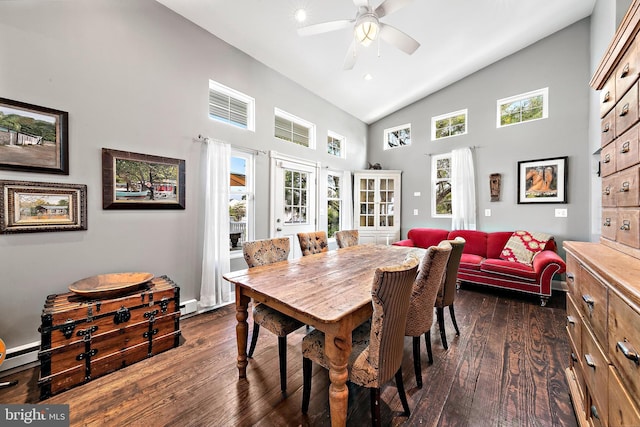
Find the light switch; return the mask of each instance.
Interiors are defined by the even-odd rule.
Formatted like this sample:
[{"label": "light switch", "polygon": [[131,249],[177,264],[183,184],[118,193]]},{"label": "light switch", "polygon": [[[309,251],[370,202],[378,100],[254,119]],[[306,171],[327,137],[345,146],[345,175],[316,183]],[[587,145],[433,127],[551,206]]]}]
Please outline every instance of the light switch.
[{"label": "light switch", "polygon": [[567,209],[555,209],[555,217],[567,217]]},{"label": "light switch", "polygon": [[413,196],[414,195],[416,197],[417,197],[421,196],[421,192],[414,192]]},{"label": "light switch", "polygon": [[485,209],[485,216],[487,217],[491,216],[491,209]]},{"label": "light switch", "polygon": [[413,215],[416,216],[418,215],[418,209],[414,209],[413,211]]}]

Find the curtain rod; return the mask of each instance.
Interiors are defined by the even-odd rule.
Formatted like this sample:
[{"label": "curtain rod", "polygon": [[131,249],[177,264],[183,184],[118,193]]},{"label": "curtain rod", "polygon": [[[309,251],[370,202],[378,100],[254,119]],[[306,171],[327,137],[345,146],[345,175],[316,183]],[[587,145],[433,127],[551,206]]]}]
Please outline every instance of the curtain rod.
[{"label": "curtain rod", "polygon": [[[234,149],[239,151],[243,151],[248,153],[257,155],[258,154],[267,154],[267,152],[263,150],[252,149],[240,146],[233,144],[228,144]],[[195,138],[194,137],[194,142],[204,142],[202,143],[214,142],[227,143],[224,141],[204,136],[200,134]]]},{"label": "curtain rod", "polygon": [[[447,153],[446,150],[445,152],[437,153],[424,153],[425,156],[430,156],[430,157],[434,155],[444,154]],[[482,148],[479,146],[471,146],[469,147],[461,147],[464,148],[468,148],[472,150],[474,150],[478,148]],[[450,152],[454,150],[451,150],[447,152]]]}]

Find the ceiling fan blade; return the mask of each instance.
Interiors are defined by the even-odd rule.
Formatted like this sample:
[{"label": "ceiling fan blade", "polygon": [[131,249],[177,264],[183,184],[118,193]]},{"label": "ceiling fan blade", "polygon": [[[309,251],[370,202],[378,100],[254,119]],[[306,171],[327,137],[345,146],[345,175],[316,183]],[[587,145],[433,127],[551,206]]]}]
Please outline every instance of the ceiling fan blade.
[{"label": "ceiling fan blade", "polygon": [[376,8],[374,12],[379,18],[381,18],[394,12],[402,8],[414,0],[386,0]]},{"label": "ceiling fan blade", "polygon": [[343,69],[346,70],[350,70],[354,67],[357,57],[357,53],[355,41],[352,41],[352,42],[349,48],[345,57],[344,62]]},{"label": "ceiling fan blade", "polygon": [[420,46],[420,43],[403,32],[392,26],[380,23],[380,37],[386,42],[396,47],[406,53],[410,55]]},{"label": "ceiling fan blade", "polygon": [[353,0],[354,5],[358,8],[363,7],[367,7],[368,5],[368,0]]},{"label": "ceiling fan blade", "polygon": [[301,36],[306,36],[319,34],[342,29],[352,27],[355,20],[335,20],[337,21],[332,21],[310,25],[298,28],[298,34]]}]

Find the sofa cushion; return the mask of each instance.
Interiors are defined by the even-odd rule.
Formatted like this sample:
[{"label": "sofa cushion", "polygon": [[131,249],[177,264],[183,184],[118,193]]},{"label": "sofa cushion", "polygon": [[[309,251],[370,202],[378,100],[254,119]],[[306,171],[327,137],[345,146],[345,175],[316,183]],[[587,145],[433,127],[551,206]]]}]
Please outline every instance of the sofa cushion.
[{"label": "sofa cushion", "polygon": [[486,257],[489,259],[496,259],[500,258],[501,253],[505,246],[505,245],[513,234],[512,231],[502,231],[498,232],[494,232],[488,233],[487,240],[487,253]]},{"label": "sofa cushion", "polygon": [[522,279],[534,281],[536,280],[536,273],[532,267],[519,262],[508,261],[500,259],[487,259],[481,264],[480,271],[509,276],[519,279]]},{"label": "sofa cushion", "polygon": [[516,262],[531,266],[532,264],[533,258],[536,254],[544,249],[546,244],[552,237],[551,235],[544,233],[518,230],[513,233],[506,243],[499,257],[504,260]]},{"label": "sofa cushion", "polygon": [[472,254],[467,254],[463,253],[461,257],[459,268],[470,270],[475,270],[480,271],[482,262],[486,259],[480,256]]},{"label": "sofa cushion", "polygon": [[472,254],[477,255],[483,258],[487,258],[487,233],[485,232],[473,230],[454,230],[450,232],[449,231],[447,239],[452,240],[458,237],[464,238],[466,242],[464,247],[463,254]]},{"label": "sofa cushion", "polygon": [[413,228],[408,231],[407,238],[413,241],[414,246],[422,248],[428,248],[432,246],[437,246],[441,241],[446,240],[449,233],[449,230],[426,228]]}]

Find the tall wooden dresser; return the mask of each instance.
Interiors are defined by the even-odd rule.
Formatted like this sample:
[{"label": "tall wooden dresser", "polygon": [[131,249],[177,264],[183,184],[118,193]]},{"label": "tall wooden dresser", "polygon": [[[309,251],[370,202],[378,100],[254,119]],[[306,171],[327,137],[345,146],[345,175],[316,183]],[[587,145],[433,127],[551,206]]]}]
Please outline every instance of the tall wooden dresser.
[{"label": "tall wooden dresser", "polygon": [[640,304],[640,193],[639,104],[638,100],[640,61],[640,0],[634,0],[622,22],[590,83],[593,88],[600,91],[602,206],[602,230],[600,243],[564,242],[567,256],[567,328],[572,350],[566,372],[572,399],[580,426],[640,426]]}]

